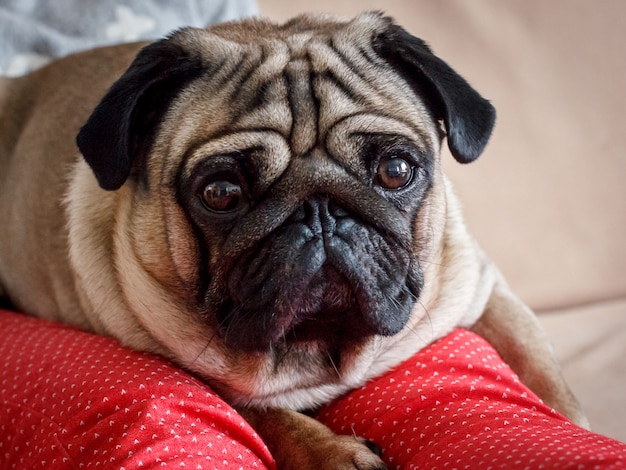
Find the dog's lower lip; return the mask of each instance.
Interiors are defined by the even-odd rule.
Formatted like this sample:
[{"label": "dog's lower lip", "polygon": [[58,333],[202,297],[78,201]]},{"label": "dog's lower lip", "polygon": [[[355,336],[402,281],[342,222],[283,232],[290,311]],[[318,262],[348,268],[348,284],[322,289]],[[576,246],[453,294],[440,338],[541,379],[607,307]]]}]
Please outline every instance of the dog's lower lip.
[{"label": "dog's lower lip", "polygon": [[329,336],[336,333],[342,329],[340,324],[337,320],[321,319],[314,319],[307,319],[292,328],[286,336],[296,342],[308,342],[312,341],[317,342],[323,342],[328,340]]}]

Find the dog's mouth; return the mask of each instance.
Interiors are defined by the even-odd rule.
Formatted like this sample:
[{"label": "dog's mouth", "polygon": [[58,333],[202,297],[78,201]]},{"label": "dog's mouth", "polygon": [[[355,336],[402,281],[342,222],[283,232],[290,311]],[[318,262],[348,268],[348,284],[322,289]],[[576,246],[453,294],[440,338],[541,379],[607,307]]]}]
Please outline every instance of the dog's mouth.
[{"label": "dog's mouth", "polygon": [[309,202],[278,229],[245,252],[237,255],[223,278],[215,280],[213,307],[216,317],[218,331],[227,345],[235,349],[256,352],[266,352],[279,347],[284,349],[297,344],[314,343],[328,350],[338,350],[345,344],[359,343],[374,335],[395,335],[405,326],[422,287],[422,275],[418,264],[411,255],[411,251],[392,235],[360,221],[328,201]]},{"label": "dog's mouth", "polygon": [[298,298],[293,307],[291,324],[284,335],[284,340],[289,343],[314,342],[332,345],[342,341],[349,342],[357,341],[376,333],[376,329],[363,319],[356,292],[342,274],[335,267],[325,265],[311,281],[310,289]]},{"label": "dog's mouth", "polygon": [[354,342],[376,333],[375,329],[363,320],[356,294],[344,277],[333,266],[323,266],[310,280],[306,289],[285,289],[286,295],[272,306],[274,311],[265,311],[253,309],[247,304],[236,304],[231,301],[224,304],[219,317],[219,329],[224,340],[231,347],[250,351],[259,352],[306,343],[314,343],[331,348],[341,342]]},{"label": "dog's mouth", "polygon": [[[316,349],[335,351],[361,343],[374,335],[393,335],[399,332],[406,324],[421,287],[421,277],[409,276],[409,282],[400,274],[401,282],[394,280],[392,276],[380,278],[370,275],[372,270],[345,273],[334,264],[325,261],[315,273],[307,277],[301,273],[294,278],[275,277],[266,283],[260,283],[253,294],[242,286],[238,296],[232,296],[223,303],[218,315],[218,331],[227,345],[238,350],[254,352],[266,352],[272,350],[285,350],[308,343],[314,344]],[[270,302],[266,301],[266,295],[270,296]]]}]

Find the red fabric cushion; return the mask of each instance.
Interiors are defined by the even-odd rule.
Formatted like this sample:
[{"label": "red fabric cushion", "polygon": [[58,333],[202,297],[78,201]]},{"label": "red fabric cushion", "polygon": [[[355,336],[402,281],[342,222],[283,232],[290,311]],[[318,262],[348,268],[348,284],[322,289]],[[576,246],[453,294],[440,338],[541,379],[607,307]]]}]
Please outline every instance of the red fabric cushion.
[{"label": "red fabric cushion", "polygon": [[[112,339],[96,336],[60,325],[7,312],[0,312],[0,331],[4,332],[0,350],[4,365],[0,372],[0,468],[115,468],[166,467],[204,469],[249,469],[276,468],[263,442],[239,415],[203,384],[161,358],[128,350]],[[578,428],[542,404],[517,378],[480,337],[459,329],[381,377],[325,407],[318,417],[337,432],[367,436],[381,446],[390,468],[548,468],[626,468],[626,445]]]},{"label": "red fabric cushion", "polygon": [[421,468],[438,469],[505,469],[626,468],[626,445],[580,428],[546,405],[522,383],[485,340],[469,331],[458,329],[372,382],[320,410],[318,418],[337,433],[354,433],[373,440],[381,446],[390,468],[405,469]]},{"label": "red fabric cushion", "polygon": [[0,468],[136,468],[145,467],[231,469],[274,468],[273,460],[263,442],[240,416],[206,386],[160,357],[135,352],[121,346],[115,340],[86,333],[60,325],[6,312],[0,312],[0,330],[3,336],[0,352],[4,365],[0,373]]}]

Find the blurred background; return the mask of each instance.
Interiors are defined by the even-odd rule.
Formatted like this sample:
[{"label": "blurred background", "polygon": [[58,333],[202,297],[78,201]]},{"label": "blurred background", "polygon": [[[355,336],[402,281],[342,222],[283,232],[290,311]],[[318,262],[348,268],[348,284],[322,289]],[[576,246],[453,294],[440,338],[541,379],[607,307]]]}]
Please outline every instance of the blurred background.
[{"label": "blurred background", "polygon": [[464,204],[467,222],[473,234],[502,270],[515,291],[538,312],[553,340],[568,379],[590,417],[594,430],[626,442],[626,239],[626,2],[619,0],[550,0],[445,0],[258,0],[260,14],[279,21],[306,11],[324,11],[351,17],[363,10],[383,10],[413,34],[423,39],[497,108],[498,118],[494,135],[484,154],[471,165],[460,165],[444,154],[444,166]]},{"label": "blurred background", "polygon": [[590,417],[593,430],[626,442],[626,189],[626,3],[622,0],[369,0],[221,0],[120,0],[112,3],[99,0],[0,0],[0,75],[14,76],[75,50],[103,44],[160,37],[172,29],[188,24],[198,26],[259,13],[278,21],[310,10],[352,16],[364,10],[381,10],[396,18],[409,32],[426,40],[432,48],[498,108],[498,118],[494,135],[483,156],[469,166],[456,163],[445,151],[443,164],[463,202],[468,226],[480,243],[501,268],[515,291],[539,314],[554,343],[566,376]]}]

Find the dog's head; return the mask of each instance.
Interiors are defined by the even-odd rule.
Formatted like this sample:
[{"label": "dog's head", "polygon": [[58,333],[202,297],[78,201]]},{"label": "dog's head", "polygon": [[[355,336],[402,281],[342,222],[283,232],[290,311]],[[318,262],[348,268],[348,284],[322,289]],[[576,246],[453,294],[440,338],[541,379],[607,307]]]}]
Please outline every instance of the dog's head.
[{"label": "dog's head", "polygon": [[[193,343],[221,356],[274,357],[273,364],[290,363],[292,354],[301,359],[312,351],[334,367],[376,335],[392,336],[406,327],[425,282],[420,261],[436,249],[442,188],[438,156],[443,135],[457,161],[471,162],[484,150],[496,116],[492,107],[419,39],[379,14],[364,14],[351,21],[304,16],[280,26],[256,20],[217,26],[206,30],[184,29],[143,49],[123,76],[112,87],[79,133],[78,146],[103,189],[129,191],[128,215],[117,236],[127,240],[117,254],[134,260],[118,260],[119,268],[139,265],[143,274],[121,279],[129,297],[147,296],[129,302],[142,318],[141,323],[178,356]],[[169,299],[161,312],[156,297]],[[313,360],[301,368],[322,367]],[[206,376],[218,375],[197,366]],[[196,347],[196,359],[204,352]]]}]

